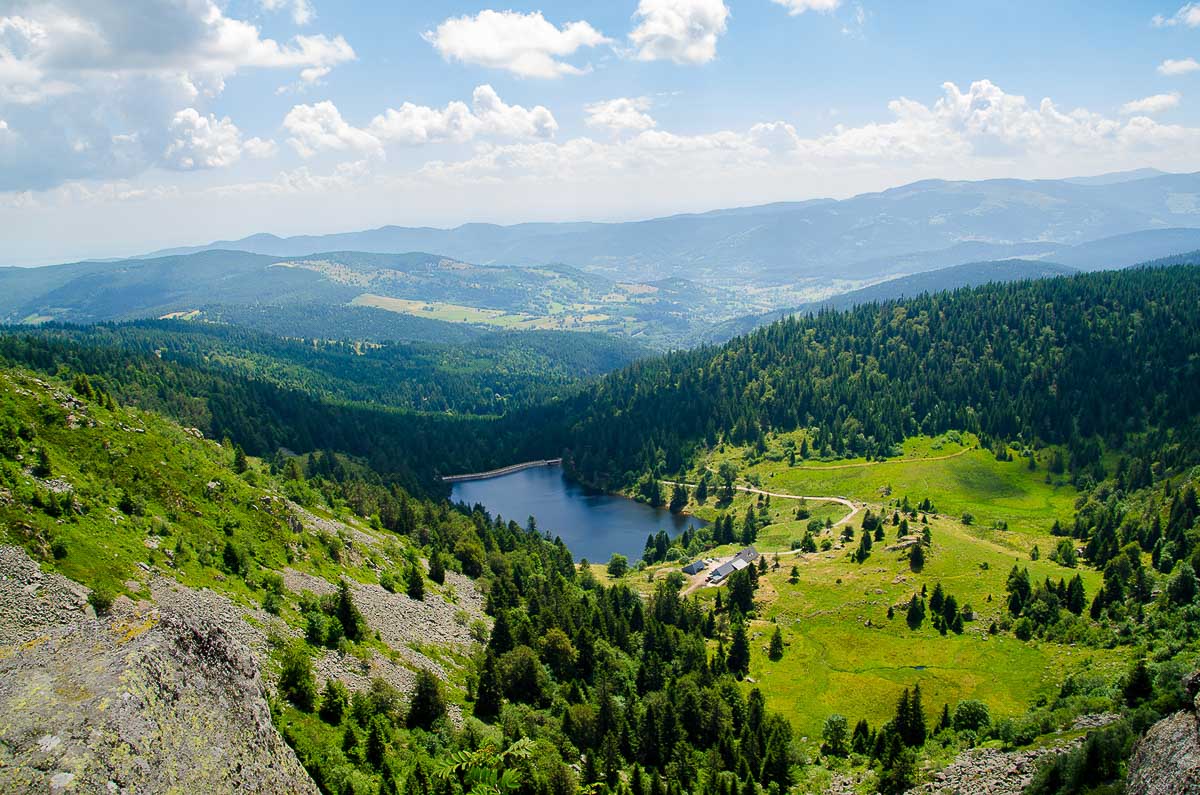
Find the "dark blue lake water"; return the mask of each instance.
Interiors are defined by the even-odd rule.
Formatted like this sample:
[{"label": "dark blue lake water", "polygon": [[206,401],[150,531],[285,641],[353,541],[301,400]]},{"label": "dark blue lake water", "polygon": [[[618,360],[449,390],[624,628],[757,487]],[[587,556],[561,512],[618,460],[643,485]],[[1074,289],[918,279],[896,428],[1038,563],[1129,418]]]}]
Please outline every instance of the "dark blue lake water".
[{"label": "dark blue lake water", "polygon": [[452,486],[452,500],[470,505],[481,504],[494,516],[498,515],[524,525],[529,515],[535,517],[540,532],[561,537],[577,560],[585,558],[592,562],[607,562],[614,553],[625,554],[633,564],[641,557],[647,535],[664,530],[672,537],[684,531],[689,525],[699,527],[706,523],[693,517],[680,516],[622,497],[592,491],[566,478],[560,466],[534,468],[490,479],[457,483]]}]

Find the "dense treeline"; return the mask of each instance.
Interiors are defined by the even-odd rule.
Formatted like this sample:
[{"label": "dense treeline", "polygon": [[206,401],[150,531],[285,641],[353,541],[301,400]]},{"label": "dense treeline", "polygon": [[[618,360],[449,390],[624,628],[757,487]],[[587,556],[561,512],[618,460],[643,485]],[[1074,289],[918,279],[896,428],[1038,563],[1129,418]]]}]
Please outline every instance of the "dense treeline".
[{"label": "dense treeline", "polygon": [[438,344],[426,342],[363,343],[346,334],[336,339],[282,339],[238,326],[188,321],[150,320],[83,327],[50,325],[28,333],[95,346],[113,347],[143,355],[152,355],[192,367],[211,366],[299,390],[328,401],[373,404],[416,411],[497,416],[518,407],[549,401],[568,393],[582,381],[627,365],[642,354],[642,349],[627,340],[605,335],[550,331],[484,333],[463,344]]},{"label": "dense treeline", "polygon": [[[285,654],[279,692],[300,714],[276,708],[285,735],[317,782],[328,792],[457,792],[473,767],[494,756],[469,756],[496,745],[497,735],[525,750],[503,762],[521,793],[623,792],[632,795],[700,793],[786,792],[800,759],[789,722],[770,711],[759,689],[744,690],[737,682],[747,672],[751,651],[745,614],[752,609],[756,570],[738,572],[724,607],[709,608],[680,596],[683,578],[673,574],[647,600],[625,584],[602,587],[587,566],[577,572],[566,546],[537,533],[537,528],[490,516],[478,506],[447,512],[447,505],[404,498],[404,519],[396,529],[425,552],[431,561],[444,559],[457,569],[486,583],[487,611],[495,620],[468,678],[468,716],[459,732],[450,725],[438,683],[427,676],[408,700],[381,681],[352,697],[336,682],[320,689],[305,654]],[[345,586],[332,595],[304,607],[311,648],[362,641],[361,620]],[[325,477],[315,473],[308,485],[329,490]],[[447,776],[448,761],[460,760],[465,768]]]},{"label": "dense treeline", "polygon": [[569,404],[561,446],[572,448],[572,465],[582,478],[597,485],[630,486],[643,472],[677,472],[702,445],[753,443],[767,431],[814,427],[817,453],[885,457],[908,435],[960,429],[991,437],[1066,444],[1076,459],[1098,458],[1097,438],[1121,448],[1128,434],[1144,430],[1185,428],[1200,408],[1200,314],[1194,310],[1200,291],[1200,268],[1172,267],[1082,275],[1077,277],[988,286],[785,320],[719,347],[707,347],[637,363],[608,377]]},{"label": "dense treeline", "polygon": [[253,455],[273,458],[282,448],[296,452],[335,451],[363,458],[372,471],[369,477],[426,494],[438,490],[436,476],[464,468],[484,470],[507,460],[512,453],[498,443],[489,450],[481,443],[486,437],[486,420],[331,404],[300,391],[238,374],[216,364],[175,362],[149,354],[138,354],[110,346],[89,345],[47,335],[0,336],[0,362],[22,365],[50,373],[61,371],[87,374],[121,402],[165,413],[185,425],[198,428],[209,438],[228,438]]}]

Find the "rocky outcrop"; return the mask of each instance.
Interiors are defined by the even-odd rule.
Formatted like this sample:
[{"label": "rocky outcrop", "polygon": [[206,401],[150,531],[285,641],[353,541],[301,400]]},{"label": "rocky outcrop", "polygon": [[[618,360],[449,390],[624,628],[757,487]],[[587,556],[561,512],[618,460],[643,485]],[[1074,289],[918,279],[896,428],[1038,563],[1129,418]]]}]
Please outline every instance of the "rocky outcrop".
[{"label": "rocky outcrop", "polygon": [[1192,702],[1192,709],[1180,711],[1156,723],[1139,742],[1130,763],[1126,791],[1129,795],[1171,795],[1200,792],[1200,671],[1185,678],[1184,685]]},{"label": "rocky outcrop", "polygon": [[37,579],[31,572],[37,568],[19,549],[0,548],[6,571],[0,582],[0,605],[30,607],[26,598],[40,599],[16,636],[9,632],[0,646],[0,792],[161,792],[316,793],[316,787],[273,726],[254,654],[240,640],[206,615],[120,600],[111,617],[98,618],[80,607],[75,589],[65,588],[60,601],[51,595],[58,583],[46,575],[41,586],[29,594],[20,579]]},{"label": "rocky outcrop", "polygon": [[44,630],[83,617],[87,608],[87,589],[61,575],[44,573],[22,548],[0,545],[0,647],[24,642],[36,637]]},{"label": "rocky outcrop", "polygon": [[907,795],[1012,795],[1019,795],[1031,782],[1042,760],[1049,755],[1061,754],[1079,744],[1075,741],[1061,746],[1033,750],[1006,752],[992,748],[981,748],[969,750],[960,755],[956,761],[932,776],[933,780],[909,791]]}]

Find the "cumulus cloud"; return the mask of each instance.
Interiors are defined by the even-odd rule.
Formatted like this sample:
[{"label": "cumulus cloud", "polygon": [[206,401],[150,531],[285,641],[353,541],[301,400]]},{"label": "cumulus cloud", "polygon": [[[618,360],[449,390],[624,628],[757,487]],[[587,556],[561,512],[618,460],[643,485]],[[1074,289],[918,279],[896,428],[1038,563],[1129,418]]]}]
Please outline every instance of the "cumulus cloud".
[{"label": "cumulus cloud", "polygon": [[[316,79],[356,56],[343,36],[299,35],[285,42],[265,37],[254,24],[228,16],[214,0],[147,0],[133,5],[125,0],[11,0],[0,12],[0,105],[11,128],[21,135],[21,145],[0,152],[0,190],[43,189],[73,179],[129,177],[159,162],[190,169],[227,159],[221,148],[193,150],[193,142],[179,126],[178,108],[190,108],[204,121],[204,105],[223,91],[226,80],[247,69],[290,70]],[[217,120],[208,136],[226,130]]]},{"label": "cumulus cloud", "polygon": [[378,139],[366,131],[354,127],[343,119],[337,107],[330,100],[317,103],[294,106],[284,119],[283,126],[291,135],[288,142],[302,157],[310,157],[323,150],[344,151],[357,151],[375,155],[382,154],[382,147]]},{"label": "cumulus cloud", "polygon": [[840,7],[842,0],[772,0],[772,2],[787,8],[790,15],[799,15],[811,10],[812,11],[829,13]]},{"label": "cumulus cloud", "polygon": [[242,151],[242,136],[235,124],[227,117],[218,120],[214,115],[203,116],[195,108],[187,108],[176,113],[170,125],[172,139],[163,156],[164,163],[171,168],[182,170],[223,168],[231,165],[240,159]]},{"label": "cumulus cloud", "polygon": [[540,105],[530,109],[504,103],[490,85],[481,85],[474,89],[471,106],[459,101],[451,102],[441,109],[406,102],[398,108],[389,109],[378,115],[364,128],[357,128],[346,122],[332,102],[294,106],[283,122],[290,135],[289,142],[301,156],[310,157],[323,150],[347,151],[352,150],[371,155],[382,155],[386,145],[414,146],[445,141],[464,142],[480,136],[515,139],[552,137],[559,126],[549,110]]},{"label": "cumulus cloud", "polygon": [[276,155],[278,151],[278,147],[275,141],[271,139],[263,139],[256,136],[245,141],[243,147],[243,151],[249,156],[256,159],[268,159]]},{"label": "cumulus cloud", "polygon": [[541,12],[525,14],[513,11],[484,10],[475,16],[449,18],[422,36],[446,59],[508,71],[522,77],[549,78],[580,74],[587,70],[562,60],[583,48],[592,48],[610,42],[607,38],[585,21],[568,22],[560,28],[545,19]]},{"label": "cumulus cloud", "polygon": [[1200,71],[1200,63],[1194,58],[1190,58],[1183,59],[1168,59],[1163,61],[1156,70],[1164,76],[1179,76],[1191,73],[1196,71]]},{"label": "cumulus cloud", "polygon": [[635,14],[638,24],[629,35],[638,59],[644,61],[669,60],[679,64],[692,65],[707,63],[715,57],[717,40],[726,30],[730,12],[723,0],[640,0]]},{"label": "cumulus cloud", "polygon": [[316,15],[314,10],[309,0],[261,0],[262,7],[268,11],[290,10],[291,16],[294,23],[299,26],[303,26],[312,22]]},{"label": "cumulus cloud", "polygon": [[588,104],[584,107],[587,115],[586,122],[588,126],[609,129],[617,132],[628,131],[642,131],[654,128],[657,122],[647,113],[651,106],[651,101],[646,97],[620,98]]},{"label": "cumulus cloud", "polygon": [[1122,158],[1157,153],[1175,159],[1200,150],[1200,129],[1161,124],[1143,115],[1123,121],[1082,109],[1062,110],[1048,98],[1032,104],[1023,97],[1007,93],[989,81],[981,79],[964,90],[949,82],[942,85],[942,95],[932,105],[901,97],[888,104],[892,119],[851,127],[839,125],[825,135],[801,137],[792,125],[781,121],[759,123],[744,131],[726,130],[697,135],[680,135],[653,129],[606,143],[583,137],[564,141],[480,146],[471,158],[456,162],[433,161],[425,166],[421,176],[438,182],[451,183],[609,179],[621,172],[643,178],[653,173],[678,179],[680,174],[700,172],[728,176],[758,172],[783,173],[779,169],[824,173],[885,166],[914,168],[952,163],[961,171],[993,164],[1060,164],[1069,158],[1083,167],[1123,163]]},{"label": "cumulus cloud", "polygon": [[1179,106],[1182,96],[1177,92],[1153,95],[1141,99],[1128,102],[1123,105],[1120,110],[1123,115],[1145,114],[1151,115],[1163,112]]},{"label": "cumulus cloud", "polygon": [[1152,18],[1153,25],[1157,27],[1172,27],[1178,25],[1184,25],[1191,28],[1200,27],[1200,3],[1190,2],[1182,6],[1172,17],[1165,17],[1160,14]]}]

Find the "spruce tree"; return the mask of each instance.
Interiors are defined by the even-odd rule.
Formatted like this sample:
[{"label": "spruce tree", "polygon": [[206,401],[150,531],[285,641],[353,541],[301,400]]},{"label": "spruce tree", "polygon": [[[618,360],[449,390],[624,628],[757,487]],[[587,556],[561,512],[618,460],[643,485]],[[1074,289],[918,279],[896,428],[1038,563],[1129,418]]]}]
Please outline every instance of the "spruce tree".
[{"label": "spruce tree", "polygon": [[442,555],[438,552],[434,552],[429,559],[429,579],[439,585],[444,584],[445,578],[445,569]]},{"label": "spruce tree", "polygon": [[343,634],[349,641],[361,641],[365,632],[365,621],[354,602],[349,584],[344,578],[339,581],[338,589],[335,599],[335,615],[342,627]]},{"label": "spruce tree", "polygon": [[423,602],[425,594],[424,578],[419,568],[416,564],[412,564],[409,568],[407,576],[407,583],[406,594],[412,599]]},{"label": "spruce tree", "polygon": [[913,545],[910,549],[909,560],[910,569],[914,572],[918,572],[922,571],[925,563],[925,557],[922,545],[918,543]]},{"label": "spruce tree", "polygon": [[784,651],[784,643],[780,627],[776,625],[775,629],[770,642],[769,653],[769,658],[774,661],[778,661],[782,658]]},{"label": "spruce tree", "polygon": [[938,614],[942,613],[945,595],[939,580],[929,598],[929,607],[932,612]]},{"label": "spruce tree", "polygon": [[745,623],[739,616],[734,626],[732,639],[726,663],[726,667],[731,673],[740,678],[748,674],[750,662],[750,648]]},{"label": "spruce tree", "polygon": [[446,713],[446,706],[440,683],[436,676],[426,669],[420,668],[417,673],[413,695],[411,700],[406,723],[409,728],[431,728],[436,721],[444,717]]},{"label": "spruce tree", "polygon": [[485,652],[484,661],[479,674],[474,711],[475,716],[484,719],[494,718],[499,714],[502,697],[502,690],[497,669],[496,657],[490,646]]}]

